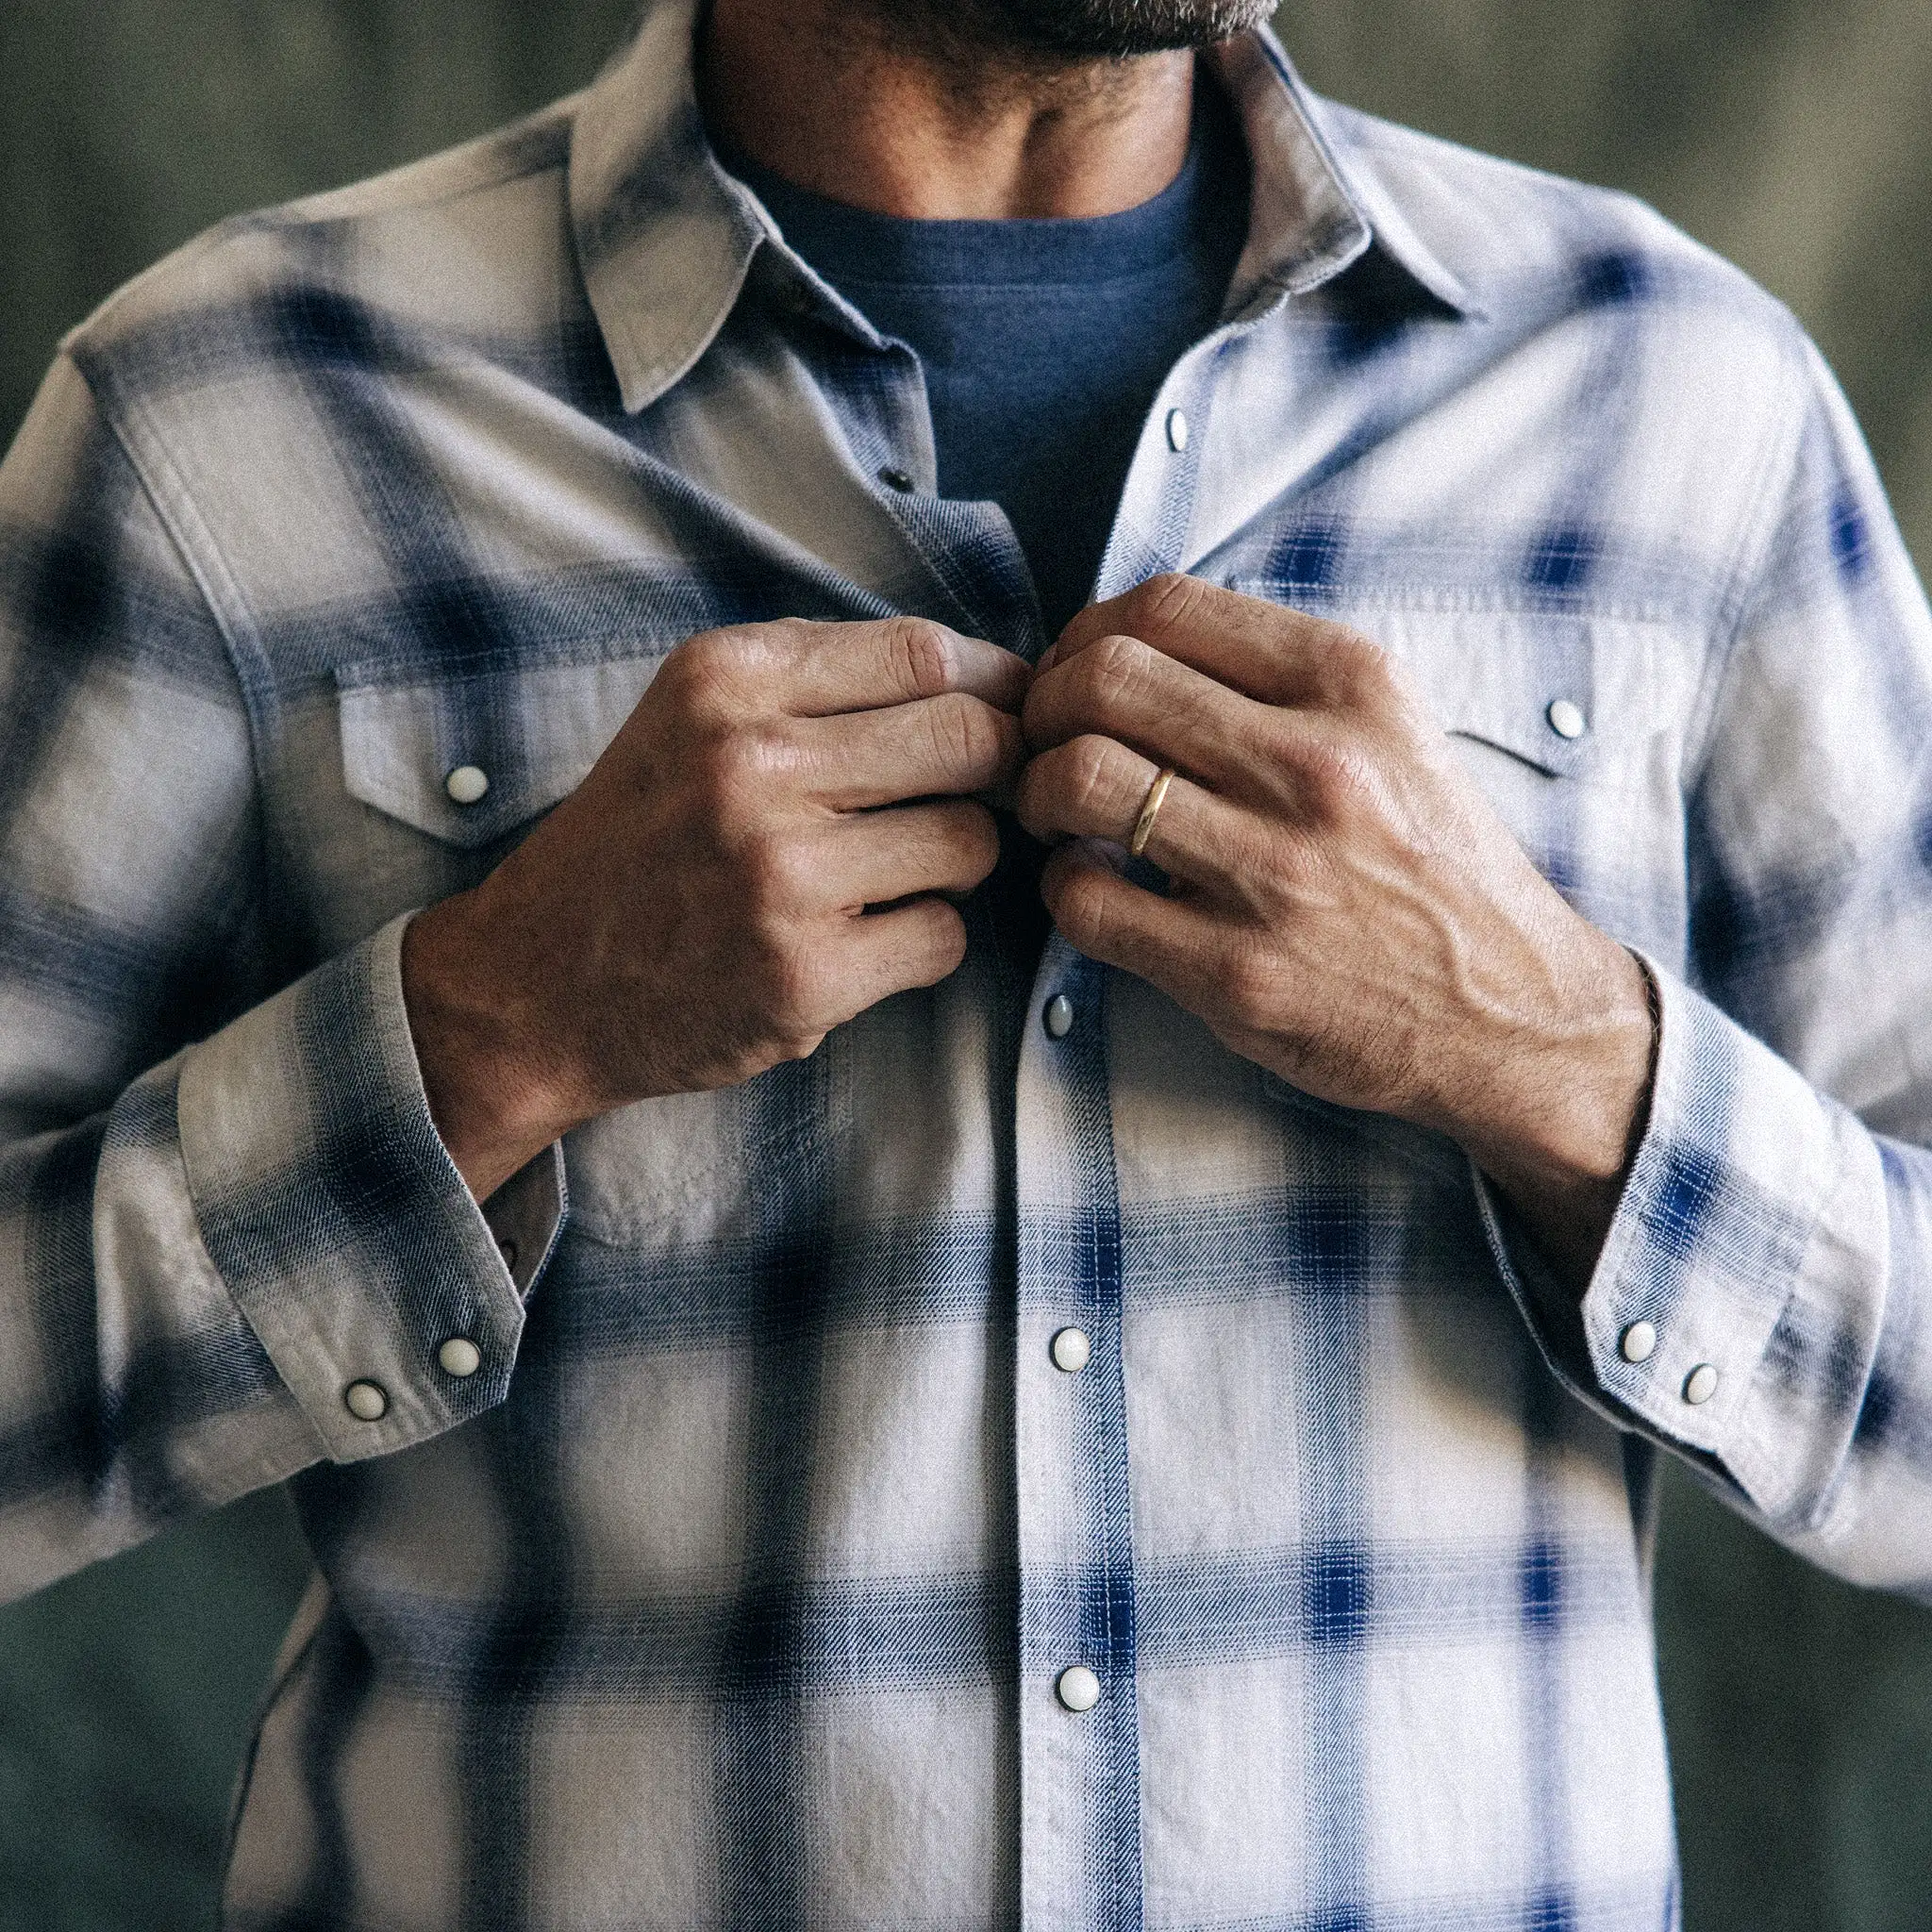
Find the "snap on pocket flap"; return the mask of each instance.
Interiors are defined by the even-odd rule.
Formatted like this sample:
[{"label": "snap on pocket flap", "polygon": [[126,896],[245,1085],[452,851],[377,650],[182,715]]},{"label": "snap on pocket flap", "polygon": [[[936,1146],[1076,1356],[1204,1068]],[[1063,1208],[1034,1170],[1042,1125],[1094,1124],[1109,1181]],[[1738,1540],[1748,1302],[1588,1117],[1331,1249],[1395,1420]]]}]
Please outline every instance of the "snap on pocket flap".
[{"label": "snap on pocket flap", "polygon": [[345,786],[352,796],[435,838],[458,846],[487,845],[558,803],[582,781],[644,691],[663,658],[655,656],[587,664],[556,665],[413,683],[384,682],[381,666],[343,667],[337,675]]},{"label": "snap on pocket flap", "polygon": [[1446,733],[1491,744],[1552,776],[1575,776],[1589,767],[1612,719],[1600,715],[1598,655],[1591,619],[1494,610],[1399,610],[1368,612],[1354,625],[1402,660],[1420,683],[1431,712]]}]

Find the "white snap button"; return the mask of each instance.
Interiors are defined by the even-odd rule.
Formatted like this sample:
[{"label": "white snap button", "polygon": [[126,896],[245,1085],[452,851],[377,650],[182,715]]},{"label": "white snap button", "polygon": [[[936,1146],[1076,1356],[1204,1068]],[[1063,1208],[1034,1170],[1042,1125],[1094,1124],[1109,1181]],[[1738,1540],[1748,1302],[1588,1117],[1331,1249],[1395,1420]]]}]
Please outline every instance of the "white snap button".
[{"label": "white snap button", "polygon": [[358,1380],[349,1385],[344,1392],[344,1403],[350,1413],[359,1420],[370,1423],[381,1420],[387,1412],[389,1403],[386,1391],[377,1384],[365,1380]]},{"label": "white snap button", "polygon": [[451,771],[444,781],[447,795],[458,805],[467,807],[479,802],[490,790],[490,779],[482,769],[474,765],[462,765]]},{"label": "white snap button", "polygon": [[1074,1009],[1071,1002],[1064,993],[1054,996],[1046,1005],[1043,1015],[1044,1027],[1049,1036],[1056,1040],[1064,1039],[1074,1024]]},{"label": "white snap button", "polygon": [[481,1366],[481,1353],[475,1343],[467,1338],[457,1337],[446,1340],[438,1350],[438,1361],[443,1372],[455,1378],[467,1378],[475,1374]]},{"label": "white snap button", "polygon": [[1557,699],[1548,706],[1546,716],[1550,728],[1557,735],[1567,741],[1573,741],[1582,736],[1587,728],[1587,721],[1584,712],[1577,705],[1567,699]]},{"label": "white snap button", "polygon": [[1683,1388],[1683,1399],[1690,1405],[1700,1406],[1707,1402],[1715,1394],[1719,1382],[1719,1372],[1712,1364],[1705,1363],[1695,1367],[1688,1376]]},{"label": "white snap button", "polygon": [[1071,1326],[1060,1329],[1053,1336],[1050,1346],[1052,1359],[1058,1369],[1070,1374],[1078,1373],[1087,1366],[1091,1357],[1091,1344],[1089,1336],[1080,1328]]},{"label": "white snap button", "polygon": [[1654,1353],[1657,1342],[1657,1334],[1654,1325],[1646,1321],[1640,1321],[1627,1326],[1621,1337],[1620,1349],[1624,1359],[1633,1364],[1640,1364],[1647,1360]]},{"label": "white snap button", "polygon": [[1176,408],[1170,411],[1166,419],[1166,434],[1171,449],[1176,453],[1184,452],[1188,445],[1190,427],[1188,420],[1183,410]]},{"label": "white snap button", "polygon": [[1095,1674],[1086,1666],[1076,1665],[1064,1670],[1057,1679],[1056,1690],[1059,1700],[1069,1711],[1083,1713],[1092,1709],[1101,1698],[1101,1685]]}]

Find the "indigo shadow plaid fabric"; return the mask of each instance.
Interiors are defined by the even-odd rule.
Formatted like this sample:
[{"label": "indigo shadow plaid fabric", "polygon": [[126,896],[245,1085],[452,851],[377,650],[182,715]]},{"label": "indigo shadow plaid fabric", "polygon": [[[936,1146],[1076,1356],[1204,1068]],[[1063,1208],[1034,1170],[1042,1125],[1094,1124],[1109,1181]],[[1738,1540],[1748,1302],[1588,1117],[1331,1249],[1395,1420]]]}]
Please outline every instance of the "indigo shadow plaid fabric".
[{"label": "indigo shadow plaid fabric", "polygon": [[[1931,1160],[1931,624],[1852,421],[1790,318],[1640,206],[1480,158],[1306,97],[1265,34],[1217,56],[1255,161],[1254,225],[1222,326],[1174,366],[1141,441],[1098,589],[1174,567],[1350,621],[1409,664],[1498,810],[1572,902],[1654,962],[1664,1015],[1654,1116],[1575,1335],[1539,1337],[1530,1264],[1453,1145],[1272,1084],[1148,988],[1052,945],[1026,986],[982,907],[965,968],[739,1091],[643,1104],[587,1127],[478,1213],[432,1132],[399,999],[398,938],[408,910],[473,881],[585,772],[678,640],[727,621],[924,611],[1030,654],[1042,643],[1019,549],[994,508],[937,500],[920,369],[815,280],[705,148],[690,93],[688,10],[666,4],[592,91],[527,125],[385,180],[223,228],[121,294],[71,340],[0,478],[0,1004],[7,1136],[0,1240],[0,1574],[20,1592],[252,1487],[290,1478],[318,1564],[243,1781],[225,1912],[232,1928],[1240,1927],[1248,1932],[1657,1932],[1678,1909],[1645,1579],[1654,1453],[1674,1451],[1772,1532],[1849,1577],[1922,1590],[1932,1568]],[[1054,1679],[1075,1661],[1098,1674],[1096,1708],[1062,1709]],[[1062,1374],[1048,1342],[1066,1324],[1091,1337],[1091,1365]],[[438,1365],[452,1336],[482,1352],[468,1378]],[[352,1382],[386,1391],[375,1421],[345,1406]],[[462,764],[490,780],[466,805],[444,783]]]}]

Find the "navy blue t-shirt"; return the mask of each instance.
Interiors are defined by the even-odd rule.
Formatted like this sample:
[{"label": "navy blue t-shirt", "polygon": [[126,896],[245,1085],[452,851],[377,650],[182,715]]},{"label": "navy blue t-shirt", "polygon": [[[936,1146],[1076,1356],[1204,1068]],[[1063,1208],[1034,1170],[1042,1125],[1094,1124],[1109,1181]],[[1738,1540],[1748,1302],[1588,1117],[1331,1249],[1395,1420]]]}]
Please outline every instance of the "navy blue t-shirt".
[{"label": "navy blue t-shirt", "polygon": [[1172,364],[1217,324],[1247,231],[1250,167],[1239,126],[1220,92],[1206,83],[1198,89],[1189,155],[1179,176],[1155,199],[1120,214],[1092,219],[911,220],[863,210],[808,192],[736,156],[727,162],[765,202],[792,247],[880,330],[912,347],[922,363],[933,419],[940,491],[947,498],[995,502],[1006,511],[1029,563],[1049,639],[1089,600],[1138,436]]}]

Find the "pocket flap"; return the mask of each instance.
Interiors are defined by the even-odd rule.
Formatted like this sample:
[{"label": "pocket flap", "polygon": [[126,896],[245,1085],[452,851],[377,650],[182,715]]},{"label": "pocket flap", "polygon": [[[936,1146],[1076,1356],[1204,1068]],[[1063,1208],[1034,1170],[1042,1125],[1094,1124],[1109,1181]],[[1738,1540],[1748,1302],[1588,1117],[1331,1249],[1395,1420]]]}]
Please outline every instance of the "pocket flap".
[{"label": "pocket flap", "polygon": [[[479,673],[438,681],[396,682],[378,665],[343,666],[337,674],[345,786],[351,796],[441,841],[464,848],[491,843],[555,805],[580,784],[650,684],[662,655],[616,660]],[[451,791],[451,774],[466,768],[481,773],[485,786],[466,804]]]},{"label": "pocket flap", "polygon": [[1358,627],[1402,660],[1419,681],[1434,717],[1447,733],[1497,747],[1551,776],[1576,776],[1589,768],[1607,732],[1614,737],[1619,720],[1602,715],[1597,652],[1590,620],[1497,611],[1375,611],[1356,622]]}]

